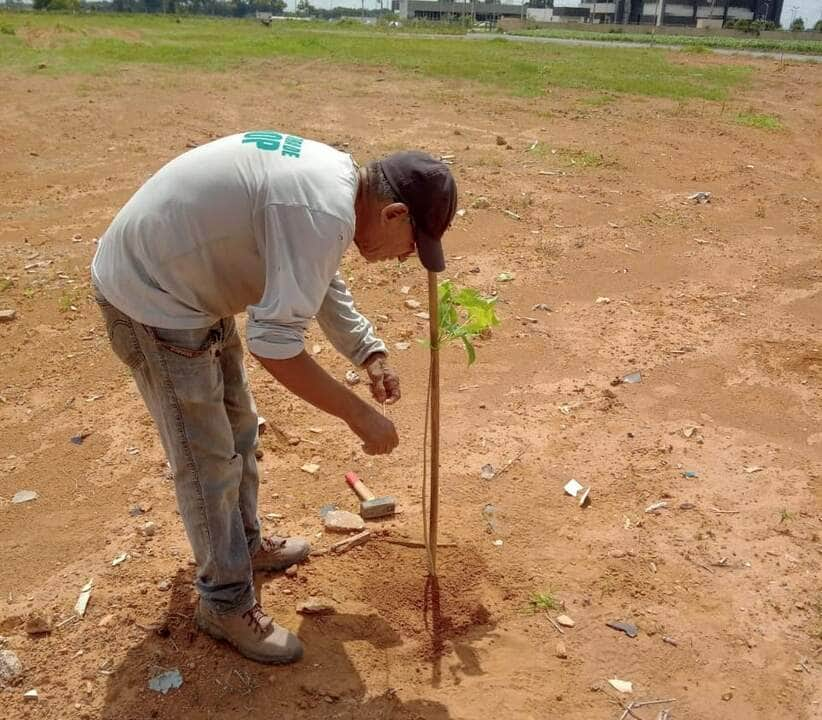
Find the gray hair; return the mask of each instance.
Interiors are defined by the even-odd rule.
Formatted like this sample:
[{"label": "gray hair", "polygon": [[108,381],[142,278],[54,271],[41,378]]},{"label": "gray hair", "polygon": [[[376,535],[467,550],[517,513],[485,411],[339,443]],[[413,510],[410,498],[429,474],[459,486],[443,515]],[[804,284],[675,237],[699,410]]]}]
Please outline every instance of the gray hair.
[{"label": "gray hair", "polygon": [[386,178],[378,161],[372,161],[366,164],[366,168],[369,178],[369,185],[373,193],[381,200],[391,203],[397,203],[402,202]]}]

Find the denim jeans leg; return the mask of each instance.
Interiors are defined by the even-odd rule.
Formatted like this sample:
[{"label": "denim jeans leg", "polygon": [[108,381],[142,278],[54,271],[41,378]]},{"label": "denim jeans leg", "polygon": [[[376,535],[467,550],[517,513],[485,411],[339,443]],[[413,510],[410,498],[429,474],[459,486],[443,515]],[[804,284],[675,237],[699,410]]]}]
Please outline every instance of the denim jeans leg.
[{"label": "denim jeans leg", "polygon": [[251,563],[240,506],[239,495],[243,474],[243,458],[235,449],[234,435],[224,402],[224,384],[221,364],[223,325],[218,323],[211,327],[193,330],[173,330],[144,328],[147,360],[153,378],[161,380],[162,388],[157,394],[162,400],[165,425],[171,436],[166,443],[171,449],[170,460],[174,474],[178,506],[198,565],[197,587],[207,608],[218,613],[244,612],[254,604]]},{"label": "denim jeans leg", "polygon": [[233,318],[228,318],[223,321],[224,327],[223,347],[220,359],[223,374],[224,390],[224,405],[233,432],[235,452],[241,456],[243,461],[242,479],[239,490],[239,507],[243,522],[250,555],[254,555],[260,547],[260,526],[257,511],[257,503],[259,482],[257,463],[255,453],[258,441],[258,418],[257,409],[251,393],[245,368],[242,344]]},{"label": "denim jeans leg", "polygon": [[98,300],[115,354],[131,369],[137,385],[156,424],[174,474],[178,507],[198,566],[197,587],[205,606],[216,613],[243,613],[255,603],[250,555],[239,505],[239,491],[243,473],[243,458],[236,452],[232,427],[224,403],[223,371],[221,365],[223,323],[197,330],[163,330],[144,327],[109,304],[98,294]]}]

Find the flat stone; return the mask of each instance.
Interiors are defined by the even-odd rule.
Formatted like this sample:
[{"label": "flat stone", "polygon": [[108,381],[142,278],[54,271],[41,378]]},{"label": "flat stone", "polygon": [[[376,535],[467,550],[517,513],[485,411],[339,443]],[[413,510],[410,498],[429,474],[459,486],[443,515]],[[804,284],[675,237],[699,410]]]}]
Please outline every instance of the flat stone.
[{"label": "flat stone", "polygon": [[28,616],[25,627],[26,631],[29,635],[39,635],[51,633],[53,624],[51,616],[48,613],[35,611]]},{"label": "flat stone", "polygon": [[575,621],[567,615],[561,615],[556,618],[556,623],[564,627],[573,628],[575,625]]},{"label": "flat stone", "polygon": [[37,492],[32,490],[19,490],[12,498],[12,504],[19,504],[29,502],[38,499],[39,496]]},{"label": "flat stone", "polygon": [[416,300],[412,299],[408,299],[404,301],[404,306],[410,309],[417,310],[421,307],[420,302]]},{"label": "flat stone", "polygon": [[20,676],[23,671],[22,665],[16,654],[9,650],[0,650],[0,688],[10,683]]},{"label": "flat stone", "polygon": [[4,309],[0,311],[0,322],[6,322],[15,320],[16,316],[16,310],[12,309]]},{"label": "flat stone", "polygon": [[324,524],[327,529],[340,532],[360,531],[366,526],[363,520],[359,515],[346,511],[334,510],[327,513],[324,518]]},{"label": "flat stone", "polygon": [[32,689],[25,692],[23,696],[24,700],[29,701],[36,701],[40,698],[37,689]]},{"label": "flat stone", "polygon": [[318,596],[311,596],[306,600],[298,603],[296,609],[297,613],[308,615],[319,615],[332,614],[336,613],[336,606],[330,599]]}]

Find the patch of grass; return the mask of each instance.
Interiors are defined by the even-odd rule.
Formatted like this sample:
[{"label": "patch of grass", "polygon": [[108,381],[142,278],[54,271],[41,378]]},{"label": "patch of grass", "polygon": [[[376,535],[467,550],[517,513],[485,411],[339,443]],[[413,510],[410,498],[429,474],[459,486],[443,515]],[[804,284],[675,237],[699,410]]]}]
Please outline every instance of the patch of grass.
[{"label": "patch of grass", "polygon": [[12,35],[12,36],[16,34],[15,28],[11,25],[5,22],[0,23],[0,34],[8,35]]},{"label": "patch of grass", "polygon": [[704,48],[721,48],[741,50],[768,51],[815,54],[822,54],[822,42],[814,40],[776,39],[700,35],[696,36],[638,33],[582,31],[546,28],[514,31],[508,34],[531,36],[607,42],[623,42],[687,47],[692,46],[700,46]]},{"label": "patch of grass", "polygon": [[710,52],[709,48],[702,44],[697,45],[687,45],[682,48],[682,52],[690,54],[704,54]]},{"label": "patch of grass", "polygon": [[580,100],[581,104],[591,107],[602,107],[616,101],[616,96],[606,93],[600,93]]},{"label": "patch of grass", "polygon": [[557,154],[561,156],[567,165],[584,168],[614,167],[618,164],[612,160],[606,159],[602,154],[584,150],[576,149],[560,149]]},{"label": "patch of grass", "polygon": [[0,292],[4,292],[14,286],[14,282],[11,278],[5,277],[7,278],[0,278]]},{"label": "patch of grass", "polygon": [[74,290],[66,290],[63,292],[58,300],[58,308],[59,312],[64,313],[69,311],[76,307],[81,297],[81,291],[76,289]]},{"label": "patch of grass", "polygon": [[529,599],[529,606],[534,613],[545,612],[562,609],[562,603],[556,600],[550,592],[539,592],[531,595]]},{"label": "patch of grass", "polygon": [[795,518],[795,514],[787,510],[787,508],[783,508],[780,513],[780,524],[786,523],[791,521]]},{"label": "patch of grass", "polygon": [[778,118],[772,115],[750,112],[744,112],[736,115],[734,122],[741,125],[768,130],[781,130],[783,126]]},{"label": "patch of grass", "polygon": [[[502,39],[474,40],[390,35],[383,32],[356,32],[322,24],[281,22],[269,28],[250,20],[135,15],[62,15],[22,13],[0,13],[0,18],[18,31],[16,36],[0,35],[0,65],[6,70],[60,74],[116,75],[123,66],[142,64],[221,72],[248,61],[286,57],[302,63],[319,58],[335,64],[390,67],[407,75],[475,82],[518,96],[540,96],[553,87],[675,98],[726,99],[730,90],[748,81],[752,68],[733,65],[676,64],[669,61],[665,53],[652,49],[598,48],[514,43]],[[28,41],[29,34],[36,31],[40,39],[48,35],[48,48],[37,47]],[[282,68],[279,78],[299,77],[301,71]],[[328,68],[314,69],[302,73],[328,73]]]}]

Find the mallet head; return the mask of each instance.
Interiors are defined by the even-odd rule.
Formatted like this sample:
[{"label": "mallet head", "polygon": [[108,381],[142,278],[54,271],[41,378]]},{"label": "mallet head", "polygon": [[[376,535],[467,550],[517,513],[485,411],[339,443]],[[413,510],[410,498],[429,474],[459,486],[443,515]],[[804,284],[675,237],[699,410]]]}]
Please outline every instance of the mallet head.
[{"label": "mallet head", "polygon": [[372,519],[395,514],[395,498],[391,496],[385,496],[361,501],[360,510],[360,515],[365,519]]}]

